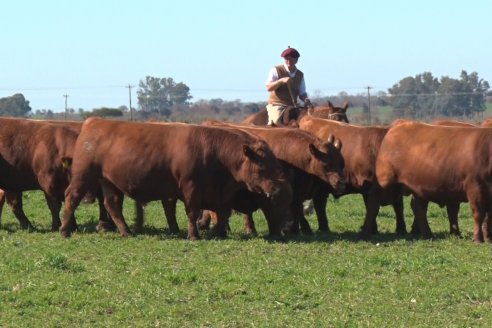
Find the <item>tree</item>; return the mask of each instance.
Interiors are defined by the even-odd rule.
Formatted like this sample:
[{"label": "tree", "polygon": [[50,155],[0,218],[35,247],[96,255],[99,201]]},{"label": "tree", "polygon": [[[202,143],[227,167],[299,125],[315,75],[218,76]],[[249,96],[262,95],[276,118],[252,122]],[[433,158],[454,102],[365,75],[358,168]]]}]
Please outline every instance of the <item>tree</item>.
[{"label": "tree", "polygon": [[460,77],[462,82],[465,86],[464,88],[469,95],[470,111],[471,112],[467,114],[479,113],[483,113],[486,109],[486,93],[490,87],[488,82],[482,79],[479,79],[477,72],[473,72],[469,75],[463,70]]},{"label": "tree", "polygon": [[145,81],[139,81],[139,90],[137,90],[138,104],[143,112],[157,113],[168,117],[171,113],[174,105],[185,105],[192,97],[189,92],[191,90],[183,82],[177,83],[171,78],[158,78],[150,76],[147,76]]},{"label": "tree", "polygon": [[23,94],[14,94],[13,96],[9,97],[0,98],[0,115],[5,116],[13,116],[22,117],[31,111],[31,107],[29,106],[29,102],[25,99]]},{"label": "tree", "polygon": [[486,94],[489,87],[489,83],[483,79],[479,79],[478,74],[474,72],[470,74],[463,70],[460,75],[460,79],[453,79],[446,76],[441,78],[440,85],[435,103],[436,112],[448,116],[457,116],[472,117],[472,116],[483,112],[486,108]]},{"label": "tree", "polygon": [[387,89],[391,95],[390,102],[396,111],[406,116],[414,117],[427,115],[433,111],[434,99],[435,93],[439,86],[439,82],[437,78],[433,77],[430,72],[425,72],[414,77],[407,77],[401,80],[391,88]]},{"label": "tree", "polygon": [[461,116],[465,114],[469,110],[466,99],[466,94],[463,88],[464,85],[458,80],[445,76],[441,78],[440,86],[437,92],[437,96],[435,102],[434,108],[436,114],[446,116]]},{"label": "tree", "polygon": [[119,109],[113,108],[101,107],[103,108],[95,109],[91,112],[86,112],[82,114],[82,118],[87,118],[92,116],[109,117],[121,117],[123,116],[123,112]]},{"label": "tree", "polygon": [[427,72],[418,75],[414,78],[410,77],[405,78],[388,90],[391,95],[390,101],[396,112],[404,116],[434,117],[439,116],[471,116],[477,113],[483,112],[486,108],[485,102],[487,90],[490,88],[488,82],[479,78],[476,72],[469,74],[463,70],[459,80],[444,76],[439,80]]}]

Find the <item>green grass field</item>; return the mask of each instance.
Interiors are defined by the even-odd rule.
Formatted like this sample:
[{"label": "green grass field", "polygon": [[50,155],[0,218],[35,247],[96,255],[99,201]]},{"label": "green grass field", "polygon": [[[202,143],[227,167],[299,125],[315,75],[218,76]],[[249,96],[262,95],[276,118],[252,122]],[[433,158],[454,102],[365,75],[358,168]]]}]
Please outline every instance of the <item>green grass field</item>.
[{"label": "green grass field", "polygon": [[[41,192],[25,193],[24,201],[26,212],[39,231],[32,233],[21,231],[10,210],[5,207],[0,230],[0,327],[331,327],[492,327],[492,244],[475,245],[471,240],[472,222],[468,206],[463,204],[459,220],[464,238],[459,239],[449,235],[445,209],[430,206],[429,220],[436,237],[432,242],[394,235],[395,221],[391,208],[384,207],[379,216],[380,234],[368,241],[357,241],[357,233],[365,215],[361,196],[346,196],[336,201],[331,200],[327,208],[332,233],[296,237],[284,242],[274,242],[263,238],[267,231],[265,220],[259,212],[255,217],[260,236],[253,238],[242,233],[242,219],[238,214],[231,217],[231,233],[227,239],[213,239],[204,231],[202,240],[195,242],[186,241],[186,221],[181,203],[178,212],[182,233],[178,236],[169,234],[159,202],[151,203],[146,208],[146,229],[144,234],[124,239],[115,233],[96,233],[95,229],[97,213],[95,205],[82,205],[76,213],[81,230],[65,241],[57,232],[50,232],[50,218]],[[133,224],[133,203],[125,200],[125,214],[129,225]],[[408,230],[412,221],[411,212],[407,202],[405,211]],[[317,228],[315,217],[310,215],[309,220],[313,228]]]}]

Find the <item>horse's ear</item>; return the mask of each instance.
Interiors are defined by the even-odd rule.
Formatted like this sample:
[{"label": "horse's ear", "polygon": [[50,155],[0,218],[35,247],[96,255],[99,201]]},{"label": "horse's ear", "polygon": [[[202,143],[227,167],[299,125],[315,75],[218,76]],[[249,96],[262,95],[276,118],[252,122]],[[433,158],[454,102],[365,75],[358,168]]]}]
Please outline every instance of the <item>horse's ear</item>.
[{"label": "horse's ear", "polygon": [[328,107],[333,108],[334,107],[332,103],[328,100]]},{"label": "horse's ear", "polygon": [[344,110],[344,112],[348,109],[349,105],[349,102],[348,101],[344,101],[344,103],[343,103],[341,108],[345,109]]}]

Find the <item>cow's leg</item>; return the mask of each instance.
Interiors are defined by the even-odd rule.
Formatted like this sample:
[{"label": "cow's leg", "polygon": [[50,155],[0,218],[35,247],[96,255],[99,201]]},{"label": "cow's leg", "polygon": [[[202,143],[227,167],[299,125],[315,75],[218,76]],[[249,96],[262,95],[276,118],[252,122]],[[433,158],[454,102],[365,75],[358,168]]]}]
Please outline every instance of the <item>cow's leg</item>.
[{"label": "cow's leg", "polygon": [[486,212],[480,201],[479,201],[475,199],[469,199],[470,201],[470,205],[474,221],[473,234],[473,241],[476,243],[482,243],[484,240],[484,235],[482,230],[482,226],[485,220]]},{"label": "cow's leg", "polygon": [[[62,202],[51,195],[47,194],[49,193],[44,192],[44,195],[50,211],[52,218],[52,231],[57,231],[61,225],[61,221],[59,215],[62,206]],[[76,230],[76,228],[72,230]]]},{"label": "cow's leg", "polygon": [[101,184],[103,192],[104,198],[104,204],[107,210],[111,216],[119,232],[122,237],[126,237],[131,234],[130,230],[123,216],[122,210],[124,197],[123,193],[117,189],[114,185],[107,181],[103,181]]},{"label": "cow's leg", "polygon": [[293,201],[292,204],[292,212],[295,218],[296,216],[297,218],[298,223],[299,221],[301,232],[305,235],[312,235],[313,233],[308,221],[307,220],[304,215],[303,207],[303,203],[301,202]]},{"label": "cow's leg", "polygon": [[[284,225],[281,223],[286,221],[285,214],[286,216],[286,208],[282,208],[275,206],[270,205],[266,205],[261,208],[265,218],[267,222],[269,233],[269,237],[276,238],[281,237],[281,231]],[[250,215],[252,216],[252,212]]]},{"label": "cow's leg", "polygon": [[232,212],[230,209],[222,209],[215,212],[211,212],[212,221],[216,221],[212,229],[212,232],[214,236],[219,237],[226,237],[227,235],[227,231],[230,230],[228,223],[230,217]]},{"label": "cow's leg", "polygon": [[328,192],[320,191],[316,191],[313,196],[313,204],[317,218],[318,222],[318,227],[319,231],[326,232],[330,232],[327,215],[326,213],[327,201],[329,194]]},{"label": "cow's leg", "polygon": [[462,236],[461,235],[458,223],[458,216],[460,205],[460,204],[456,202],[457,203],[451,203],[446,206],[449,221],[450,227],[450,234],[458,236]]},{"label": "cow's leg", "polygon": [[492,210],[491,212],[490,210],[486,212],[486,215],[484,220],[482,224],[482,231],[484,239],[484,241],[491,242],[492,242],[492,230],[491,232],[492,226],[491,222],[492,216]]},{"label": "cow's leg", "polygon": [[16,217],[19,222],[22,229],[34,230],[33,226],[23,211],[23,207],[22,192],[6,192],[5,196],[8,204],[11,208],[15,217]]},{"label": "cow's leg", "polygon": [[[283,229],[285,233],[294,235],[298,235],[300,233],[299,224],[300,224],[299,217],[296,207],[293,201],[290,206],[291,211],[292,215],[292,220],[289,222],[287,224]],[[302,202],[301,205],[301,210],[303,210],[302,207]]]},{"label": "cow's leg", "polygon": [[411,207],[414,214],[414,224],[416,223],[419,229],[420,233],[424,239],[429,239],[433,237],[428,221],[427,217],[428,201],[422,199],[417,197],[413,196],[411,200]]},{"label": "cow's leg", "polygon": [[194,206],[186,205],[185,201],[185,205],[188,218],[188,231],[187,238],[190,240],[199,240],[200,238],[198,231],[197,225],[197,221],[200,217],[201,213],[200,207],[198,206]]},{"label": "cow's leg", "polygon": [[98,202],[99,216],[99,220],[98,224],[96,228],[97,231],[104,232],[114,231],[116,230],[116,226],[114,222],[110,216],[104,204],[104,196],[103,196],[101,187],[98,187],[98,191],[96,193],[96,197]]},{"label": "cow's leg", "polygon": [[144,219],[144,205],[142,202],[136,201],[134,202],[135,210],[135,221],[134,232],[136,233],[140,233],[143,231]]},{"label": "cow's leg", "polygon": [[[253,219],[253,213],[247,213],[245,214],[244,215],[244,229],[245,233],[257,236],[257,229],[256,231],[255,223]],[[266,216],[265,211],[264,213],[266,218],[267,214]],[[268,218],[267,221],[268,223]]]},{"label": "cow's leg", "polygon": [[168,199],[166,199],[161,201],[167,221],[170,232],[174,234],[179,234],[179,227],[177,223],[176,214],[176,204],[177,200],[172,198]]},{"label": "cow's leg", "polygon": [[211,215],[210,211],[206,210],[203,210],[200,217],[197,221],[197,225],[199,229],[204,230],[209,230],[211,221]]},{"label": "cow's leg", "polygon": [[467,188],[467,197],[472,213],[474,221],[473,232],[473,241],[476,243],[482,243],[484,240],[483,226],[485,222],[486,227],[489,221],[487,215],[490,210],[490,201],[492,200],[492,196],[489,191],[488,187],[475,183],[471,183],[466,186]]},{"label": "cow's leg", "polygon": [[487,207],[482,225],[482,232],[484,240],[488,242],[492,242],[492,193],[490,189],[488,189],[486,193],[487,195],[487,201],[486,203]]},{"label": "cow's leg", "polygon": [[6,198],[6,192],[4,190],[0,189],[0,225],[1,223],[1,217],[3,210],[4,205]]},{"label": "cow's leg", "polygon": [[378,234],[378,228],[376,220],[377,216],[379,213],[380,206],[381,204],[377,196],[372,193],[362,194],[366,210],[364,222],[360,234],[360,238],[366,238],[374,234]]},{"label": "cow's leg", "polygon": [[396,233],[399,235],[404,235],[407,233],[406,228],[406,226],[404,218],[404,207],[403,196],[399,195],[398,195],[394,201],[393,200],[392,206],[394,210],[396,218]]},{"label": "cow's leg", "polygon": [[63,237],[70,237],[73,227],[76,226],[75,218],[74,214],[75,210],[87,192],[88,188],[82,181],[73,181],[76,179],[72,179],[72,181],[68,187],[65,192],[65,201],[63,219],[60,228],[60,232]]}]

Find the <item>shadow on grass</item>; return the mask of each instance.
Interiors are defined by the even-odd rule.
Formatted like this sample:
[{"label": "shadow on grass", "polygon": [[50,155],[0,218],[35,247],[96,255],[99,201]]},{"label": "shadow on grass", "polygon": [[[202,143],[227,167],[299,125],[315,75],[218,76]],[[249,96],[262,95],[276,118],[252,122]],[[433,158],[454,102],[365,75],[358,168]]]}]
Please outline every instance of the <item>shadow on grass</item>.
[{"label": "shadow on grass", "polygon": [[[200,237],[204,240],[231,240],[246,241],[257,239],[263,239],[270,243],[316,243],[321,242],[332,243],[342,241],[347,241],[356,243],[361,242],[366,242],[374,244],[389,243],[402,240],[409,241],[415,241],[424,240],[420,237],[409,233],[402,235],[391,232],[381,232],[362,239],[358,231],[330,232],[316,232],[311,235],[289,235],[279,236],[257,235],[240,232],[229,233],[226,237],[215,236],[211,230],[200,230]],[[144,226],[142,231],[136,233],[131,225],[132,236],[135,237],[141,235],[159,237],[159,239],[187,239],[187,229],[180,229],[179,233],[173,233],[167,228],[162,228],[151,226]],[[35,233],[53,233],[52,228],[39,227],[35,227],[34,230],[23,230],[17,223],[14,222],[0,225],[0,229],[12,233],[23,231]],[[106,233],[97,231],[98,220],[92,220],[78,224],[77,233],[83,234]],[[454,237],[447,232],[434,232],[432,240],[439,240],[448,239]],[[118,233],[115,229],[114,233]]]}]

